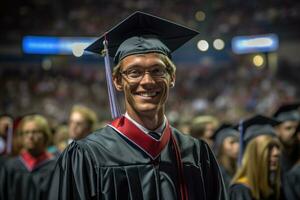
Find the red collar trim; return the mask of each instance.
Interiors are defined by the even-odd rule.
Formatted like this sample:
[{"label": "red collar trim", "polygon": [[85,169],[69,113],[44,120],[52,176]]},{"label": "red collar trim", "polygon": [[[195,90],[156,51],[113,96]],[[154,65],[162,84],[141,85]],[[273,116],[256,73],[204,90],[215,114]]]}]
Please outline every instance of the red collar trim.
[{"label": "red collar trim", "polygon": [[47,152],[43,152],[42,154],[37,157],[32,156],[28,151],[23,151],[20,155],[21,160],[25,165],[30,172],[42,164],[53,158],[53,155]]},{"label": "red collar trim", "polygon": [[109,126],[110,126],[114,129],[120,134],[125,137],[132,142],[142,150],[154,160],[159,156],[161,152],[168,143],[170,139],[171,133],[171,129],[167,120],[166,127],[163,132],[161,137],[160,140],[156,140],[146,133],[145,133],[137,127],[137,126],[124,116],[123,116],[116,119],[109,124]]}]

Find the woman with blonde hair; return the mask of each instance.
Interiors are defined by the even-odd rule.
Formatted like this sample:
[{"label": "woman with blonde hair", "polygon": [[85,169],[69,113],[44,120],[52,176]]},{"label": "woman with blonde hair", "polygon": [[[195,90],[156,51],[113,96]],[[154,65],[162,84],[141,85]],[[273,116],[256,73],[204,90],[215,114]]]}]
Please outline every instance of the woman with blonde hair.
[{"label": "woman with blonde hair", "polygon": [[51,132],[47,120],[43,116],[34,114],[24,117],[20,123],[19,129],[22,140],[23,149],[19,156],[14,157],[6,161],[0,171],[0,199],[7,199],[5,200],[14,199],[24,200],[39,199],[44,199],[45,191],[46,190],[45,185],[54,167],[55,163],[54,157],[45,150],[51,139]]},{"label": "woman with blonde hair", "polygon": [[[271,124],[273,123],[271,119],[267,122],[261,122],[268,119],[255,118],[247,128],[245,134],[246,142],[246,146],[241,165],[234,177],[233,176],[232,184],[229,190],[229,197],[233,200],[259,200],[280,199],[280,189],[281,185],[280,176],[280,164],[279,159],[281,151],[281,147],[278,138],[277,139]],[[260,124],[256,123],[260,121]]]}]

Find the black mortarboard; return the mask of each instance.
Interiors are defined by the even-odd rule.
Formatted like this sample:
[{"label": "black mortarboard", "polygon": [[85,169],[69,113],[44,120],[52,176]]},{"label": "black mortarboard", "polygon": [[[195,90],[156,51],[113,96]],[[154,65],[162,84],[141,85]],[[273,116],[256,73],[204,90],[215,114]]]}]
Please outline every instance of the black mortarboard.
[{"label": "black mortarboard", "polygon": [[298,110],[300,106],[300,102],[297,103],[290,104],[286,104],[279,107],[277,111],[274,113],[273,117],[277,120],[281,122],[288,121],[300,121],[300,111]]},{"label": "black mortarboard", "polygon": [[101,37],[84,50],[100,54],[104,48],[103,41],[107,39],[109,55],[114,58],[114,62],[117,63],[123,58],[129,55],[143,53],[158,52],[166,55],[170,57],[172,52],[198,34],[198,32],[170,21],[145,13],[137,11],[118,24],[110,30],[102,35]]},{"label": "black mortarboard", "polygon": [[255,115],[255,116],[243,122],[243,131],[244,129],[243,140],[245,147],[249,142],[251,140],[258,136],[263,135],[267,135],[276,136],[276,132],[274,128],[272,128],[280,123],[276,120],[265,116],[259,115]]},{"label": "black mortarboard", "polygon": [[225,138],[230,137],[234,137],[239,138],[239,134],[240,135],[237,129],[237,128],[230,124],[223,124],[215,131],[214,136],[214,148],[215,153],[217,153]]}]

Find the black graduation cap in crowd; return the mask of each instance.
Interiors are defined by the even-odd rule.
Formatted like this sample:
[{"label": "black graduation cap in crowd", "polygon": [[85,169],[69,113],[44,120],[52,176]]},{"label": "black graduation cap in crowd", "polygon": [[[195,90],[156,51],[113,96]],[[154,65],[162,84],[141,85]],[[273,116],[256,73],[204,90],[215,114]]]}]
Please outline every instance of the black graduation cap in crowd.
[{"label": "black graduation cap in crowd", "polygon": [[280,106],[276,112],[274,113],[273,117],[277,120],[281,122],[288,121],[300,121],[300,113],[299,109],[300,105],[300,102],[296,102],[298,103],[287,104]]},{"label": "black graduation cap in crowd", "polygon": [[113,119],[119,117],[121,114],[117,101],[116,94],[111,75],[110,62],[109,56],[114,57],[115,64],[119,63],[124,57],[135,54],[149,53],[154,52],[161,53],[171,58],[171,53],[198,34],[198,32],[170,21],[145,13],[138,11],[128,17],[110,30],[105,33],[97,40],[84,50],[99,54],[104,54],[106,76],[110,106],[111,114]]},{"label": "black graduation cap in crowd", "polygon": [[274,128],[272,128],[280,123],[276,120],[262,115],[255,115],[255,116],[243,122],[243,128],[244,132],[243,137],[244,144],[247,145],[249,142],[251,140],[258,136],[263,135],[267,135],[276,136],[276,132]]},{"label": "black graduation cap in crowd", "polygon": [[114,62],[117,63],[126,56],[140,53],[157,52],[162,53],[170,57],[172,52],[181,46],[199,33],[196,31],[186,27],[156,16],[138,11],[137,11],[118,24],[110,30],[102,35],[101,37],[84,50],[100,54],[104,48],[103,41],[107,39],[108,45],[108,49],[110,56],[114,57]]},{"label": "black graduation cap in crowd", "polygon": [[230,137],[234,137],[239,138],[239,134],[240,135],[237,129],[237,128],[230,124],[225,124],[227,123],[223,124],[215,131],[214,136],[214,148],[215,153],[217,153],[225,138]]},{"label": "black graduation cap in crowd", "polygon": [[240,138],[240,152],[238,162],[240,165],[241,163],[244,151],[248,143],[253,139],[261,135],[268,135],[276,137],[276,132],[274,128],[272,128],[280,123],[280,122],[272,118],[267,117],[262,115],[256,115],[244,121],[243,121],[238,125],[237,126],[240,132],[241,137]]}]

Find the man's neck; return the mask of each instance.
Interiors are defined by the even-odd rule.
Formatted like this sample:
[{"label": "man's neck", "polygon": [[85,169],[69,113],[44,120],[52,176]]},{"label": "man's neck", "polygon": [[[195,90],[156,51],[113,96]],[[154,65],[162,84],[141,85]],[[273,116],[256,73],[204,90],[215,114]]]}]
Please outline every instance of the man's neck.
[{"label": "man's neck", "polygon": [[151,114],[144,114],[133,112],[127,112],[128,115],[138,123],[144,127],[150,130],[154,130],[161,126],[164,120],[164,116],[163,112],[150,115]]}]

